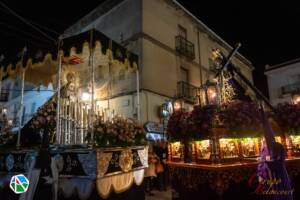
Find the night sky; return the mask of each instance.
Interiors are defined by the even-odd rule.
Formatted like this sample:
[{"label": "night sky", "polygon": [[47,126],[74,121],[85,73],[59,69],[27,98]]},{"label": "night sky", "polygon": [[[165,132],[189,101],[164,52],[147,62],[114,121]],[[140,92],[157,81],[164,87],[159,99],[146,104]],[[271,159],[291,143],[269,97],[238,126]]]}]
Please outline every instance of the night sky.
[{"label": "night sky", "polygon": [[[272,4],[251,3],[251,4],[245,2],[235,3],[211,1],[203,3],[205,1],[195,1],[179,0],[186,8],[231,45],[241,41],[242,45],[240,52],[253,63],[256,68],[254,75],[256,86],[266,94],[267,90],[266,81],[263,72],[265,64],[275,64],[300,57],[300,16],[299,7],[295,4],[288,3],[288,1],[280,1],[281,3],[272,2]],[[59,33],[61,33],[67,28],[100,4],[103,0],[73,1],[40,1],[0,0],[2,2],[19,14],[24,17]],[[42,47],[46,48],[53,43],[12,15],[5,9],[0,6],[0,54],[4,53],[8,57],[12,55],[25,45],[29,46]],[[57,34],[44,30],[54,38],[57,38]]]}]

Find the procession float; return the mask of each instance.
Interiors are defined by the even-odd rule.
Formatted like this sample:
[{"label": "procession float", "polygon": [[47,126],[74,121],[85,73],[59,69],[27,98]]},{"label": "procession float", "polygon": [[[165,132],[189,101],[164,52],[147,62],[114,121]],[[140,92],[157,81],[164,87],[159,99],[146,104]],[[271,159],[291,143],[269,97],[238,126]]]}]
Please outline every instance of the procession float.
[{"label": "procession float", "polygon": [[[60,39],[58,50],[32,50],[28,47],[22,51],[22,56],[14,62],[10,61],[2,66],[0,75],[1,81],[5,78],[14,79],[21,76],[22,86],[20,109],[21,114],[23,107],[24,83],[28,83],[38,86],[51,84],[54,89],[53,95],[36,113],[25,125],[19,123],[16,133],[11,134],[11,124],[3,123],[0,138],[0,195],[8,198],[5,199],[31,199],[40,195],[44,195],[39,185],[45,183],[40,180],[48,176],[47,183],[51,188],[48,192],[53,195],[53,199],[144,199],[144,194],[142,186],[144,175],[144,170],[148,165],[148,149],[145,143],[145,135],[143,127],[139,123],[139,86],[138,57],[123,47],[96,30],[91,30],[68,38]],[[18,197],[9,188],[11,176],[22,173],[31,181],[27,192]],[[127,94],[137,94],[137,114],[133,116],[123,111],[122,106],[117,104],[113,99]]]},{"label": "procession float", "polygon": [[[270,125],[275,132],[274,139],[285,147],[286,157],[286,166],[294,189],[292,194],[299,198],[300,169],[296,166],[300,164],[299,149],[300,105],[290,103],[280,104],[275,107],[271,106],[267,100],[235,67],[230,61],[231,56],[235,54],[233,50],[227,61],[218,61],[220,66],[214,81],[208,81],[198,89],[199,104],[194,106],[193,110],[187,111],[182,109],[183,99],[175,100],[176,109],[169,119],[167,131],[170,142],[168,165],[175,194],[180,199],[196,199],[201,195],[201,199],[256,199],[265,198],[259,193],[261,188],[257,172],[258,165],[261,161],[261,148],[266,145],[264,130],[259,110],[259,101],[269,107],[266,111]],[[253,90],[253,94],[247,95],[242,84]],[[222,69],[223,65],[227,65],[227,70]]]}]

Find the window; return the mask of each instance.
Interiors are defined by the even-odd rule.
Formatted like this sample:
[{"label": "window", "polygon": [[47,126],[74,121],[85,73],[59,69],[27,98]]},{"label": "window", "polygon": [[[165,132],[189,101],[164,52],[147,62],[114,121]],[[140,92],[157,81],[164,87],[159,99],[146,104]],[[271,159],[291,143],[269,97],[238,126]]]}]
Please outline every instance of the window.
[{"label": "window", "polygon": [[183,27],[180,25],[178,25],[179,36],[184,37],[182,38],[187,39],[187,30]]},{"label": "window", "polygon": [[182,55],[189,59],[193,60],[195,58],[194,45],[191,41],[187,40],[187,30],[183,27],[179,25],[178,26],[178,35],[175,36],[175,48],[177,52],[180,55]]},{"label": "window", "polygon": [[189,73],[188,69],[186,69],[182,67],[181,66],[180,71],[181,81],[188,83],[189,83]]},{"label": "window", "polygon": [[5,102],[8,101],[9,97],[9,91],[10,85],[8,85],[4,86],[1,90],[0,99],[1,102]]}]

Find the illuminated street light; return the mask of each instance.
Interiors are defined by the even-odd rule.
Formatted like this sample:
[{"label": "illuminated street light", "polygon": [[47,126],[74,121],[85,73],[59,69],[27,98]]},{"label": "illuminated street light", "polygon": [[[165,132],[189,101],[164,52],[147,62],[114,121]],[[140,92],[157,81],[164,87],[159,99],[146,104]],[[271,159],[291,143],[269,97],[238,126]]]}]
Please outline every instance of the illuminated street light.
[{"label": "illuminated street light", "polygon": [[300,95],[299,94],[295,94],[294,96],[293,94],[292,100],[294,104],[296,104],[300,103]]},{"label": "illuminated street light", "polygon": [[208,80],[200,89],[200,93],[202,97],[203,96],[205,100],[205,104],[210,105],[218,104],[218,86],[216,82],[212,82]]},{"label": "illuminated street light", "polygon": [[182,110],[183,106],[183,100],[179,99],[175,100],[173,105],[174,109],[174,111],[178,111]]}]

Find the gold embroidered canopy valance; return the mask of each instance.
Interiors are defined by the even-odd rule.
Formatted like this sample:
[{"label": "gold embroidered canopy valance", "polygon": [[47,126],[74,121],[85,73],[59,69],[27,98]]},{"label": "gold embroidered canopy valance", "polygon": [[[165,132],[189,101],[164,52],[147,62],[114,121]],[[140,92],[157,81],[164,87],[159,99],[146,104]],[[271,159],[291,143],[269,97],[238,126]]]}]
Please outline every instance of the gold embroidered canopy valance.
[{"label": "gold embroidered canopy valance", "polygon": [[[62,80],[65,81],[66,74],[71,72],[82,76],[86,78],[90,76],[86,76],[89,72],[91,64],[91,57],[93,57],[93,63],[96,70],[96,79],[107,79],[107,77],[111,77],[114,79],[124,79],[137,69],[138,57],[100,32],[95,30],[91,30],[62,40],[60,48],[60,52],[62,55]],[[57,81],[57,77],[56,76],[59,63],[57,57],[58,51],[55,51],[55,44],[53,48],[49,48],[48,51],[36,49],[28,49],[23,56],[20,56],[13,61],[9,60],[5,60],[1,65],[0,76],[1,79],[8,77],[13,79],[20,76],[24,69],[25,75],[25,82],[37,85],[43,85],[48,86],[51,82],[54,87]],[[84,78],[80,82],[87,82]]]}]

